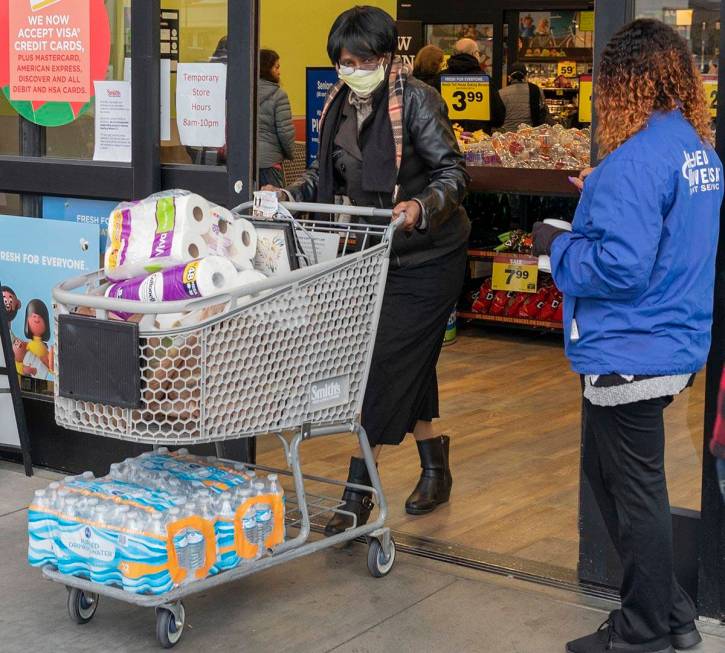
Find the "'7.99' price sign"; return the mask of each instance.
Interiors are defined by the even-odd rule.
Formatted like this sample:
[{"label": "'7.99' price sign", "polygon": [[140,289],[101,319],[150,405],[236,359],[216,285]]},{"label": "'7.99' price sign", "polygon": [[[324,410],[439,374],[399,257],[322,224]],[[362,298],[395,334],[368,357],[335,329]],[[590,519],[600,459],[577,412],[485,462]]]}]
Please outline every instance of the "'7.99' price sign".
[{"label": "'7.99' price sign", "polygon": [[441,94],[448,107],[450,118],[452,122],[459,120],[469,120],[490,121],[490,83],[488,75],[441,75]]},{"label": "'7.99' price sign", "polygon": [[499,290],[532,293],[537,293],[538,271],[538,258],[524,255],[514,258],[508,254],[494,257],[492,280],[492,290]]}]

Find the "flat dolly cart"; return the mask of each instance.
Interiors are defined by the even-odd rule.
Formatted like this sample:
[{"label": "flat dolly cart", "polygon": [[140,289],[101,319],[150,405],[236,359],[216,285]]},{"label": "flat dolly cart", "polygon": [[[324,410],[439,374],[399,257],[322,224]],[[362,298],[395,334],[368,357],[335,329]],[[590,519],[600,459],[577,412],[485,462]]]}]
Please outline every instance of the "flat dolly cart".
[{"label": "flat dolly cart", "polygon": [[[375,578],[387,575],[395,562],[395,544],[385,523],[388,511],[371,448],[359,420],[385,288],[394,232],[404,219],[392,220],[392,211],[360,207],[282,202],[287,211],[314,214],[316,219],[299,221],[287,216],[285,226],[297,244],[300,268],[240,288],[191,301],[152,303],[115,299],[92,293],[106,281],[102,270],[68,280],[52,290],[57,323],[80,309],[95,311],[95,320],[84,318],[97,326],[108,324],[108,312],[142,314],[128,357],[139,363],[135,373],[139,399],[135,407],[120,407],[103,396],[92,400],[63,396],[63,348],[74,351],[85,343],[73,342],[70,330],[58,329],[59,382],[55,384],[56,422],[63,427],[90,434],[161,447],[217,442],[228,440],[274,434],[283,447],[288,470],[269,470],[292,478],[295,493],[288,492],[288,527],[297,533],[262,556],[225,572],[176,587],[163,595],[137,594],[74,576],[64,575],[49,565],[43,568],[44,577],[67,586],[69,615],[76,623],[87,623],[94,615],[101,595],[156,610],[158,643],[169,649],[182,637],[186,618],[182,599],[291,560],[361,538],[368,540],[367,568]],[[370,487],[302,474],[299,448],[304,441],[347,432],[357,437],[372,482]],[[339,499],[306,492],[306,482],[370,491],[380,509],[374,522],[361,526]],[[164,358],[172,358],[173,368],[189,371],[178,376],[187,384],[178,395],[188,397],[182,410],[172,412],[147,391],[148,380]],[[190,326],[161,331],[154,327],[154,315],[190,312],[225,303],[227,311]],[[312,518],[329,513],[343,513],[353,518],[352,527],[332,537],[310,540]],[[311,244],[319,234],[336,234],[340,240],[338,258],[319,262]],[[250,210],[251,202],[234,209],[235,219]],[[358,219],[365,218],[387,219],[382,227]],[[332,219],[338,215],[353,216],[345,224]]]}]

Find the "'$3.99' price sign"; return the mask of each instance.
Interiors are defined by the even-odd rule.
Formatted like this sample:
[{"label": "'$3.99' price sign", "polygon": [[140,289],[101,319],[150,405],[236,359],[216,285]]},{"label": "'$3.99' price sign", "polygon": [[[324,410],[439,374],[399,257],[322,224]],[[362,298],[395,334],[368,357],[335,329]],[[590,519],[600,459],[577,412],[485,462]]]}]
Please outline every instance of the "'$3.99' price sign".
[{"label": "'$3.99' price sign", "polygon": [[449,116],[452,122],[459,120],[467,120],[490,121],[490,93],[489,76],[483,75],[441,75],[441,94],[449,110]]},{"label": "'$3.99' price sign", "polygon": [[527,256],[514,257],[504,256],[495,256],[493,264],[492,289],[499,290],[532,293],[537,293],[538,269],[538,258]]}]

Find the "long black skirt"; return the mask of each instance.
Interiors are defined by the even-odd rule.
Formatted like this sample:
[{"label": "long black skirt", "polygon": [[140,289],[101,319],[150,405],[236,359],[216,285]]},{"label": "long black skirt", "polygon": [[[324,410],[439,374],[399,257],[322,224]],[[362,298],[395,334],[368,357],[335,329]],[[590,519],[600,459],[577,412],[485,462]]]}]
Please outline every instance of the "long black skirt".
[{"label": "long black skirt", "polygon": [[412,432],[418,420],[430,421],[439,416],[436,366],[442,348],[447,322],[461,292],[465,274],[467,255],[466,246],[424,264],[389,270],[361,419],[371,445],[399,445],[407,434]]}]

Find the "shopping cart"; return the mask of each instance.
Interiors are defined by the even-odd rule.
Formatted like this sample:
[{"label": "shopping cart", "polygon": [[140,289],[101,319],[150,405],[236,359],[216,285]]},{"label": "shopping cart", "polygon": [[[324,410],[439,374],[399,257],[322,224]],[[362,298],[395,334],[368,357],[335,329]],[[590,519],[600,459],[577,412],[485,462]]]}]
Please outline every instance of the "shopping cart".
[{"label": "shopping cart", "polygon": [[[251,465],[292,477],[295,493],[287,499],[289,523],[297,535],[268,551],[266,556],[215,576],[182,585],[163,595],[140,595],[43,568],[44,576],[67,586],[69,615],[78,623],[87,623],[95,613],[101,595],[157,610],[157,639],[166,649],[178,643],[185,623],[184,598],[302,556],[364,537],[368,540],[367,568],[375,578],[387,575],[395,562],[395,544],[385,523],[387,507],[369,443],[359,419],[384,292],[393,236],[402,219],[381,226],[288,218],[297,244],[322,233],[339,235],[339,257],[318,264],[312,247],[299,247],[300,269],[200,300],[156,304],[113,299],[91,294],[104,282],[103,270],[65,281],[53,290],[58,342],[59,382],[55,384],[56,422],[65,428],[96,435],[158,446],[218,443],[226,440],[275,434],[284,449],[288,470]],[[371,480],[371,488],[301,473],[300,446],[304,441],[340,433],[356,434]],[[345,511],[340,499],[307,492],[306,482],[370,491],[379,507],[377,518],[367,525],[358,525],[355,514]],[[154,327],[154,315],[197,311],[223,305],[228,309],[198,324],[161,331]],[[284,203],[289,212],[391,218],[391,211],[358,207]],[[329,538],[311,540],[312,520],[326,513],[343,513],[352,519],[352,528]],[[86,365],[117,366],[125,381],[83,390],[83,382],[94,375]],[[106,320],[109,311],[144,315],[138,325]],[[161,393],[159,381],[173,374],[173,395]],[[124,395],[125,385],[135,386],[136,402]],[[245,214],[251,203],[235,208],[235,215]],[[73,315],[79,309],[87,315],[95,310],[95,319]],[[94,363],[83,353],[91,348]],[[74,365],[76,355],[87,367]]]}]

